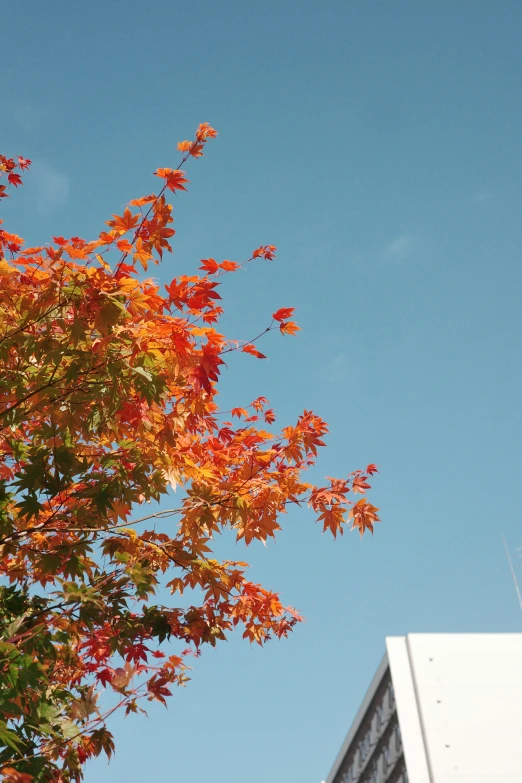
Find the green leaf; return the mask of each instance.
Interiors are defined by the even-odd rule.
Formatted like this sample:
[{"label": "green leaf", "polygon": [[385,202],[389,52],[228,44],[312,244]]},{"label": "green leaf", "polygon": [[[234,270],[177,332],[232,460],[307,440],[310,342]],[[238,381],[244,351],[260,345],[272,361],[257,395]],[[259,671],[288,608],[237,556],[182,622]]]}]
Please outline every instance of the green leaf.
[{"label": "green leaf", "polygon": [[20,751],[24,744],[22,738],[14,732],[10,730],[5,722],[0,720],[0,742],[5,746],[7,746],[18,752]]}]

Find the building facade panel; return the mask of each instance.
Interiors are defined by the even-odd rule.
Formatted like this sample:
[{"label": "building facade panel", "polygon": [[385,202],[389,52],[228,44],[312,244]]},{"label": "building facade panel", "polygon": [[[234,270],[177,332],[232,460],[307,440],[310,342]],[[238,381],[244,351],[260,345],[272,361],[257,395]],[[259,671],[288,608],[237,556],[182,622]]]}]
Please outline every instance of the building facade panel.
[{"label": "building facade panel", "polygon": [[522,634],[412,634],[405,637],[386,638],[387,653],[373,680],[331,771],[326,783],[476,783],[522,783]]}]

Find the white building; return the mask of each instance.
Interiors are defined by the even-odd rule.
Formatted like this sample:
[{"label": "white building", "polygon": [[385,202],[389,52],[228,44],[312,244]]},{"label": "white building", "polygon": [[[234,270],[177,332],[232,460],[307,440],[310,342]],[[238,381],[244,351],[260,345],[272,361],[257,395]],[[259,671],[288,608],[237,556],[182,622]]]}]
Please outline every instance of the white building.
[{"label": "white building", "polygon": [[386,652],[325,783],[522,783],[522,634],[411,634],[406,637],[390,637],[386,639]]}]

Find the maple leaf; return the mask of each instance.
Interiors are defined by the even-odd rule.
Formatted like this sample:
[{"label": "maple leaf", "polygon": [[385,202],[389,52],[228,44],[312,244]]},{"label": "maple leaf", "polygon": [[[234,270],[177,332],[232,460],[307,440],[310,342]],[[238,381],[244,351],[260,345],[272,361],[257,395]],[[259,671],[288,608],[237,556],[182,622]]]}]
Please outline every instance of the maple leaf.
[{"label": "maple leaf", "polygon": [[139,207],[144,205],[155,201],[157,197],[153,194],[151,194],[146,196],[136,199],[130,201],[129,204],[132,206],[137,206]]},{"label": "maple leaf", "polygon": [[373,534],[373,524],[380,521],[377,513],[379,509],[372,505],[364,498],[362,498],[353,506],[349,513],[349,516],[352,520],[352,529],[359,528],[361,538],[367,528]]},{"label": "maple leaf", "polygon": [[216,130],[210,126],[209,122],[204,122],[199,125],[196,132],[196,137],[198,141],[205,141],[210,138],[216,138],[218,134]]},{"label": "maple leaf", "polygon": [[263,257],[267,260],[271,260],[275,257],[276,247],[273,245],[269,245],[265,246],[261,246],[253,251],[252,256],[254,258],[259,257]]},{"label": "maple leaf", "polygon": [[151,251],[139,236],[136,243],[135,251],[133,255],[133,259],[140,262],[143,268],[147,271],[148,265],[148,261],[153,258]]},{"label": "maple leaf", "polygon": [[97,681],[101,683],[104,687],[112,682],[114,677],[114,671],[109,668],[105,668],[96,673],[96,677]]},{"label": "maple leaf", "polygon": [[375,464],[371,464],[366,467],[364,472],[370,475],[371,476],[378,472],[377,466]]},{"label": "maple leaf", "polygon": [[115,669],[111,680],[111,685],[116,689],[124,689],[130,682],[136,673],[136,669],[128,660],[123,667],[119,667]]},{"label": "maple leaf", "polygon": [[107,224],[121,235],[136,227],[139,220],[139,215],[132,215],[130,208],[125,208],[123,216],[113,215],[114,219],[113,221],[107,221]]},{"label": "maple leaf", "polygon": [[168,680],[164,677],[154,676],[148,681],[147,686],[149,697],[149,699],[159,701],[166,706],[166,702],[165,697],[173,695],[167,686]]},{"label": "maple leaf", "polygon": [[267,409],[263,414],[265,422],[269,424],[273,424],[276,419],[275,412],[271,409]]},{"label": "maple leaf", "polygon": [[291,317],[295,309],[296,308],[281,308],[272,314],[272,319],[279,321],[283,321]]},{"label": "maple leaf", "polygon": [[16,187],[17,187],[22,184],[22,180],[20,176],[20,175],[13,173],[9,173],[8,176],[8,182]]},{"label": "maple leaf", "polygon": [[282,334],[287,334],[294,335],[298,331],[302,329],[294,322],[290,321],[284,322],[284,321],[280,323],[279,329]]},{"label": "maple leaf", "polygon": [[165,187],[169,190],[173,192],[180,190],[186,191],[184,184],[190,181],[184,177],[184,172],[180,170],[174,170],[167,168],[159,168],[153,173],[157,176],[165,179]]},{"label": "maple leaf", "polygon": [[95,693],[95,686],[93,683],[82,696],[81,698],[73,703],[71,710],[71,714],[73,718],[82,721],[86,720],[94,713],[98,713],[97,702],[99,695]]},{"label": "maple leaf", "polygon": [[220,265],[219,263],[219,267],[225,271],[234,271],[240,268],[242,266],[238,263],[233,261],[228,260],[224,260]]},{"label": "maple leaf", "polygon": [[178,150],[184,152],[188,152],[193,157],[197,158],[202,157],[205,140],[200,142],[196,141],[195,142],[187,141],[179,142],[177,146]]},{"label": "maple leaf", "polygon": [[219,268],[219,264],[212,258],[202,260],[201,264],[199,268],[208,273],[213,274],[217,272]]},{"label": "maple leaf", "polygon": [[370,484],[366,481],[366,477],[362,475],[355,477],[352,482],[352,491],[355,493],[359,493],[363,494],[367,490],[371,488]]},{"label": "maple leaf", "polygon": [[44,249],[41,245],[36,247],[30,247],[25,249],[22,253],[22,255],[28,256],[30,255],[34,255],[39,253]]},{"label": "maple leaf", "polygon": [[317,521],[323,522],[323,532],[329,529],[335,539],[338,533],[342,535],[345,532],[342,526],[344,522],[344,508],[341,504],[335,503],[329,507],[322,504]]},{"label": "maple leaf", "polygon": [[190,155],[193,157],[198,158],[203,156],[203,154],[204,142],[200,143],[194,142],[191,146],[190,151]]},{"label": "maple leaf", "polygon": [[247,419],[249,415],[247,410],[243,408],[238,407],[231,410],[231,414],[233,417],[236,416],[239,418],[242,416]]},{"label": "maple leaf", "polygon": [[253,344],[246,344],[241,347],[241,351],[244,352],[248,353],[260,359],[267,359],[266,355],[263,354],[257,350]]}]

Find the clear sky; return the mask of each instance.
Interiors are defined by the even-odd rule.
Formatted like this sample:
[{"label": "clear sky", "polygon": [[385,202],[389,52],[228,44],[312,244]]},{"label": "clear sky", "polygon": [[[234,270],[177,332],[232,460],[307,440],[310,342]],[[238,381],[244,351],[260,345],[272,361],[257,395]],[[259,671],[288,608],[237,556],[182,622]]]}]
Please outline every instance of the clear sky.
[{"label": "clear sky", "polygon": [[157,273],[163,283],[179,272],[191,272],[204,257],[243,259],[261,242],[278,245],[278,260],[229,277],[223,290],[228,336],[251,338],[278,306],[295,306],[302,331],[297,338],[271,336],[260,346],[270,362],[243,356],[230,364],[223,383],[223,402],[243,405],[262,393],[270,399],[282,423],[291,423],[305,406],[329,421],[331,432],[317,475],[341,475],[375,461],[380,469],[371,498],[384,519],[372,540],[349,535],[336,542],[321,534],[306,510],[289,515],[277,544],[248,550],[255,578],[276,589],[308,618],[290,639],[259,650],[236,638],[194,662],[193,681],[170,700],[168,711],[153,705],[149,717],[114,721],[118,752],[111,765],[97,761],[87,770],[86,783],[130,783],[150,779],[196,783],[318,783],[326,775],[384,649],[384,636],[415,632],[522,631],[522,621],[501,541],[502,532],[514,551],[522,544],[521,431],[522,427],[521,234],[522,5],[519,0],[386,0],[282,0],[25,2],[2,2],[1,151],[33,158],[34,169],[4,212],[11,228],[35,245],[57,234],[93,237],[126,200],[151,191],[155,167],[177,165],[175,142],[189,137],[199,122],[208,121],[220,132],[202,160],[189,164],[190,192],[176,199],[175,252]]}]

